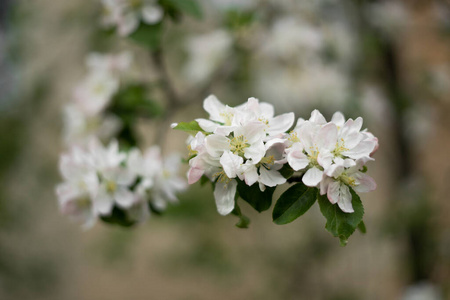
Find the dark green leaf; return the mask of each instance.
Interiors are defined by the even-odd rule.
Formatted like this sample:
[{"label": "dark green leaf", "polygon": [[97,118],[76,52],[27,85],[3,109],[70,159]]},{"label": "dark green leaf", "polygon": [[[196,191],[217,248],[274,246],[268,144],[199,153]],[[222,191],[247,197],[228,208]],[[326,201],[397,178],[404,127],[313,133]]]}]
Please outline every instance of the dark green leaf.
[{"label": "dark green leaf", "polygon": [[248,203],[255,209],[259,212],[265,211],[265,210],[269,209],[272,203],[272,197],[276,187],[267,187],[264,192],[261,191],[257,182],[251,186],[246,185],[245,182],[238,180],[237,190],[241,198]]},{"label": "dark green leaf", "polygon": [[[250,219],[246,216],[242,214],[241,210],[237,202],[237,199],[235,199],[235,206],[233,212],[232,210],[232,214],[239,217],[239,221],[235,224],[236,227],[244,229],[244,228],[248,228],[250,223]],[[238,198],[237,196],[236,198]]]},{"label": "dark green leaf", "polygon": [[164,0],[176,9],[195,18],[200,19],[203,17],[202,9],[196,0]]},{"label": "dark green leaf", "polygon": [[365,224],[363,221],[361,221],[358,226],[358,229],[361,233],[365,234],[367,232]]},{"label": "dark green leaf", "polygon": [[203,175],[200,179],[200,185],[202,186],[206,184],[208,182],[210,182],[209,178],[207,176]]},{"label": "dark green leaf", "polygon": [[102,221],[106,222],[107,223],[114,224],[125,227],[130,227],[136,224],[136,222],[128,219],[126,212],[119,208],[115,206],[114,207],[112,211],[110,216],[101,216]]},{"label": "dark green leaf", "polygon": [[289,179],[294,174],[294,170],[288,165],[290,164],[284,164],[282,168],[279,171],[282,176],[287,179]]},{"label": "dark green leaf", "polygon": [[132,33],[129,37],[136,42],[149,49],[152,50],[158,49],[161,43],[162,37],[162,31],[163,27],[161,23],[150,25],[141,22],[137,30]]},{"label": "dark green leaf", "polygon": [[310,188],[306,187],[303,183],[297,183],[284,192],[280,197],[277,202],[274,208],[273,213],[273,220],[276,224],[281,225],[289,223],[293,221],[308,211],[310,207],[314,204],[317,198],[318,191],[317,188]]},{"label": "dark green leaf", "polygon": [[176,125],[173,129],[184,131],[193,136],[195,136],[199,131],[204,132],[202,128],[198,125],[197,121],[192,121],[188,123],[186,122],[181,122]]},{"label": "dark green leaf", "polygon": [[319,196],[318,200],[321,212],[325,217],[327,219],[326,228],[333,236],[340,238],[341,245],[345,246],[349,237],[350,237],[361,222],[364,214],[364,209],[361,201],[358,195],[350,188],[352,196],[352,205],[355,213],[343,213],[337,204],[333,204],[328,200],[327,195]]}]

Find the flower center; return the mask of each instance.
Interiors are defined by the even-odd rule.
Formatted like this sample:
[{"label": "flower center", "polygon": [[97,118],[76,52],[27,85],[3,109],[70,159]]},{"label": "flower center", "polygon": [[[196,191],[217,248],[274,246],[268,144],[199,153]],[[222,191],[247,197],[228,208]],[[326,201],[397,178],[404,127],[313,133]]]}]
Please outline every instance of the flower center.
[{"label": "flower center", "polygon": [[228,184],[231,180],[225,173],[223,170],[219,172],[218,172],[213,175],[213,180],[216,180],[217,178],[217,181],[224,182],[226,184]]},{"label": "flower center", "polygon": [[107,181],[106,184],[106,189],[108,193],[113,193],[115,192],[117,188],[117,184],[115,182],[111,181]]},{"label": "flower center", "polygon": [[234,115],[233,113],[229,112],[222,112],[224,113],[220,113],[220,115],[224,120],[224,125],[227,126],[231,126]]},{"label": "flower center", "polygon": [[273,155],[270,156],[262,158],[258,165],[259,166],[263,166],[268,170],[270,170],[272,165],[274,165],[274,162],[275,160]]},{"label": "flower center", "polygon": [[342,174],[342,175],[338,177],[338,181],[339,180],[343,183],[347,185],[352,187],[356,186],[356,182],[355,178],[352,177],[345,174]]},{"label": "flower center", "polygon": [[319,165],[317,161],[319,153],[319,151],[317,147],[310,147],[310,152],[306,155],[308,155],[308,157],[310,164],[311,167],[319,167]]},{"label": "flower center", "polygon": [[346,151],[350,150],[349,149],[345,147],[345,142],[343,138],[340,139],[340,140],[336,142],[336,144],[335,149],[331,152],[333,153],[335,157],[343,157],[342,152]]},{"label": "flower center", "polygon": [[241,136],[235,137],[233,137],[230,141],[230,150],[235,154],[240,156],[244,156],[244,150],[250,146],[247,139],[242,135]]},{"label": "flower center", "polygon": [[298,137],[297,132],[293,131],[291,132],[290,133],[288,140],[292,142],[293,143],[300,142],[300,138]]}]

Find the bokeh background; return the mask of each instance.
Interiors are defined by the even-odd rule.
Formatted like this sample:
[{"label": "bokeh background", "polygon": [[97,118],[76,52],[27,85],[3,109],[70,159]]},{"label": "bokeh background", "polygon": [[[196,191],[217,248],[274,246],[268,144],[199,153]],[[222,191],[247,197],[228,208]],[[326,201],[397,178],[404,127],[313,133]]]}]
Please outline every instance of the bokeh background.
[{"label": "bokeh background", "polygon": [[54,187],[61,180],[58,171],[58,158],[64,147],[62,134],[63,120],[62,108],[70,100],[74,86],[86,74],[85,56],[92,51],[116,53],[125,50],[133,52],[136,72],[141,80],[151,81],[159,75],[147,52],[128,39],[104,34],[99,25],[100,1],[1,0],[0,8],[0,299],[312,299],[341,300],[364,299],[442,300],[450,298],[450,4],[447,0],[370,1],[366,0],[321,1],[270,0],[260,1],[202,0],[203,20],[184,18],[180,23],[170,25],[164,33],[163,48],[171,79],[179,96],[199,99],[183,107],[168,107],[163,93],[156,88],[153,97],[170,113],[168,118],[138,120],[136,127],[142,147],[152,144],[155,136],[162,135],[163,148],[187,154],[184,132],[171,132],[167,124],[206,116],[201,107],[202,100],[212,92],[225,103],[236,106],[252,96],[275,105],[277,114],[294,110],[297,117],[308,118],[312,109],[318,108],[328,117],[338,109],[350,117],[363,116],[365,124],[380,140],[380,148],[368,170],[378,183],[378,190],[363,196],[367,234],[354,233],[345,248],[324,229],[325,221],[316,205],[306,215],[290,224],[279,226],[272,223],[270,212],[257,213],[242,203],[242,208],[252,221],[250,229],[235,228],[236,217],[217,215],[210,187],[195,185],[179,196],[180,204],[171,206],[163,216],[153,216],[148,223],[130,229],[98,223],[92,230],[84,231],[59,213]]}]

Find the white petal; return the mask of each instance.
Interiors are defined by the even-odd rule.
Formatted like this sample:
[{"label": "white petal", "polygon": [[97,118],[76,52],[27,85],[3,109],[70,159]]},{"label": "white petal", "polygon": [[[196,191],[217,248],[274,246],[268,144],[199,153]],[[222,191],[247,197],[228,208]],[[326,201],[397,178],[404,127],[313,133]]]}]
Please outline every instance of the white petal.
[{"label": "white petal", "polygon": [[288,131],[292,126],[294,124],[295,118],[293,111],[292,113],[288,113],[280,115],[270,120],[269,121],[269,127],[268,131],[270,135],[274,135]]},{"label": "white petal", "polygon": [[160,6],[156,5],[145,5],[142,9],[142,17],[144,22],[148,24],[155,24],[162,20],[164,13],[164,12]]},{"label": "white petal", "polygon": [[302,180],[305,185],[311,187],[315,187],[319,184],[322,179],[323,175],[323,171],[322,171],[315,167],[311,168],[304,174],[304,175]]},{"label": "white petal", "polygon": [[128,208],[132,206],[135,201],[135,198],[133,193],[128,189],[122,186],[121,186],[119,187],[118,187],[114,195],[115,201],[120,207],[124,208]]},{"label": "white petal", "polygon": [[368,192],[372,191],[376,189],[377,185],[374,179],[368,175],[363,173],[358,173],[357,176],[355,176],[358,180],[359,181],[359,185],[358,185],[353,188],[356,192],[360,192],[365,193],[363,192]]},{"label": "white petal", "polygon": [[309,160],[307,156],[303,153],[303,149],[299,143],[295,143],[289,150],[287,154],[287,158],[288,164],[294,169],[292,170],[298,171],[305,168],[309,165]]},{"label": "white petal", "polygon": [[188,179],[188,183],[191,184],[195,183],[196,182],[203,176],[204,172],[204,170],[199,168],[190,168],[187,175]]},{"label": "white petal", "polygon": [[206,137],[205,140],[206,149],[209,154],[214,157],[220,157],[223,153],[225,151],[230,149],[230,144],[229,139],[223,136],[217,134],[213,134]]},{"label": "white petal", "polygon": [[314,139],[314,143],[318,146],[320,151],[323,148],[330,150],[334,149],[336,145],[338,133],[336,125],[333,123],[328,123],[321,128],[318,133]]},{"label": "white petal", "polygon": [[235,197],[237,185],[237,181],[231,180],[230,182],[226,183],[219,181],[216,183],[214,193],[215,200],[218,212],[222,215],[227,215],[233,211],[235,203]]},{"label": "white petal", "polygon": [[340,187],[341,183],[337,181],[333,181],[328,184],[327,195],[328,198],[331,203],[334,204],[338,202],[340,198]]},{"label": "white petal", "polygon": [[278,171],[274,170],[268,170],[263,167],[260,167],[260,182],[267,186],[272,187],[283,184],[286,182],[286,178],[283,177]]},{"label": "white petal", "polygon": [[102,215],[108,215],[111,213],[113,206],[114,201],[111,195],[109,195],[106,191],[104,187],[102,187],[97,195],[94,199],[93,203],[95,211]]},{"label": "white petal", "polygon": [[215,95],[209,95],[204,101],[203,106],[204,110],[208,112],[210,116],[210,119],[214,121],[222,122],[223,118],[221,114],[225,109],[225,105],[220,102]]},{"label": "white petal", "polygon": [[240,167],[242,163],[243,165],[243,158],[230,152],[231,151],[225,151],[220,159],[220,162],[226,174],[229,178],[235,178],[239,173]]},{"label": "white petal", "polygon": [[322,114],[316,109],[311,113],[311,117],[310,117],[309,121],[313,123],[322,125],[327,123],[326,120]]},{"label": "white petal", "polygon": [[252,165],[245,165],[243,166],[244,168],[243,174],[245,182],[248,186],[250,186],[254,184],[254,183],[258,181],[258,176],[257,169],[255,165],[251,164]]},{"label": "white petal", "polygon": [[264,144],[262,140],[261,140],[256,143],[253,144],[249,147],[244,149],[244,154],[245,158],[250,159],[256,163],[258,163],[264,156],[266,152]]},{"label": "white petal", "polygon": [[204,131],[209,132],[214,132],[219,126],[220,125],[216,123],[209,120],[198,118],[200,119],[195,119],[199,125]]},{"label": "white petal", "polygon": [[338,202],[338,204],[342,211],[348,213],[353,213],[354,211],[352,205],[352,197],[349,189],[347,185],[341,184],[340,187],[340,198]]},{"label": "white petal", "polygon": [[337,112],[333,114],[331,121],[332,122],[338,126],[341,127],[345,124],[345,119],[344,115],[341,112]]}]

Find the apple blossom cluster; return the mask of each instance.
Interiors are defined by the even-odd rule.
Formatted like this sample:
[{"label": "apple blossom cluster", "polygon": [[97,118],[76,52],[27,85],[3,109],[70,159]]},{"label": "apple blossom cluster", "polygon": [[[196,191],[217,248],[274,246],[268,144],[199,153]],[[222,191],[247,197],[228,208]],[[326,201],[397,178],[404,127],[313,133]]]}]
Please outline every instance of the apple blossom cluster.
[{"label": "apple blossom cluster", "polygon": [[244,184],[249,187],[256,184],[262,194],[268,187],[272,188],[290,182],[298,181],[307,188],[316,189],[322,195],[326,195],[329,202],[336,205],[345,213],[353,213],[351,190],[359,193],[373,191],[377,187],[373,179],[366,172],[366,163],[373,160],[372,155],[378,148],[378,139],[366,130],[362,130],[362,118],[346,120],[341,112],[335,113],[329,123],[318,110],[314,110],[308,120],[300,118],[293,129],[295,118],[293,112],[275,116],[273,105],[251,98],[242,105],[231,107],[223,104],[214,96],[210,96],[204,100],[203,107],[209,115],[209,119],[196,119],[195,122],[174,124],[174,128],[196,133],[188,140],[190,153],[188,177],[188,184],[195,183],[204,176],[213,182],[215,200],[218,212],[224,216],[235,210],[236,192],[242,197],[244,193],[240,192],[238,186]]},{"label": "apple blossom cluster", "polygon": [[103,12],[102,25],[105,27],[116,27],[118,34],[122,36],[127,36],[134,32],[138,28],[141,21],[147,24],[151,25],[159,23],[163,19],[164,11],[161,6],[158,5],[157,0],[102,0]]},{"label": "apple blossom cluster", "polygon": [[158,146],[151,147],[143,154],[136,147],[127,152],[119,151],[119,145],[114,139],[106,148],[96,139],[91,139],[86,146],[75,146],[60,157],[60,171],[65,181],[59,184],[56,189],[60,207],[62,213],[69,216],[79,222],[83,223],[83,227],[88,228],[92,227],[99,217],[106,221],[120,213],[122,224],[129,225],[146,220],[150,214],[150,209],[158,211],[164,210],[168,203],[178,202],[175,193],[186,189],[186,182],[177,175],[181,160],[179,156],[173,155],[163,160]]},{"label": "apple blossom cluster", "polygon": [[67,145],[80,144],[84,143],[92,137],[97,137],[103,140],[111,138],[121,128],[121,120],[113,114],[106,112],[106,109],[119,89],[121,76],[129,69],[132,61],[131,53],[124,52],[116,55],[92,53],[87,56],[86,63],[88,72],[84,79],[75,87],[71,101],[64,108],[64,139]]}]

